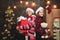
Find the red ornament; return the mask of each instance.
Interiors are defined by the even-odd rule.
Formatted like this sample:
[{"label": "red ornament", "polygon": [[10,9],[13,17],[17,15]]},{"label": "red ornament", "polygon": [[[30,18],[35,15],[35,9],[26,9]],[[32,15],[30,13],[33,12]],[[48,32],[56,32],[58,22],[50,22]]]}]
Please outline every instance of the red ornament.
[{"label": "red ornament", "polygon": [[50,14],[52,10],[51,11],[51,7],[50,4],[47,8],[48,12],[48,14]]}]

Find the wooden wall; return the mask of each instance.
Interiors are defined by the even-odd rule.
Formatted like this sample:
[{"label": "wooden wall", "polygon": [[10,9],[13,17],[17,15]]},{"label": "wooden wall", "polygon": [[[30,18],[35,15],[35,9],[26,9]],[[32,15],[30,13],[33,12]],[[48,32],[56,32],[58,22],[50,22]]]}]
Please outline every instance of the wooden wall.
[{"label": "wooden wall", "polygon": [[54,19],[55,17],[59,17],[60,19],[60,9],[52,9],[52,11],[49,15],[47,9],[46,11],[46,20],[48,24],[48,26],[51,30],[52,35],[51,33],[52,36],[53,32],[53,25]]}]

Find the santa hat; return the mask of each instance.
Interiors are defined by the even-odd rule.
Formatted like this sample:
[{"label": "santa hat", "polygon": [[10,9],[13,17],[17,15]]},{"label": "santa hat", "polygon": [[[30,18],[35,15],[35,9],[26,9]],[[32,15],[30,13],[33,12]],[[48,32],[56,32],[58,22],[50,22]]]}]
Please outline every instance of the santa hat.
[{"label": "santa hat", "polygon": [[41,27],[44,28],[45,28],[49,25],[47,23],[43,22],[42,24],[41,22]]},{"label": "santa hat", "polygon": [[39,11],[43,11],[45,9],[43,7],[39,7],[36,11],[36,15]]},{"label": "santa hat", "polygon": [[31,11],[33,14],[34,12],[35,11],[31,8],[28,8],[27,7],[26,12]]}]

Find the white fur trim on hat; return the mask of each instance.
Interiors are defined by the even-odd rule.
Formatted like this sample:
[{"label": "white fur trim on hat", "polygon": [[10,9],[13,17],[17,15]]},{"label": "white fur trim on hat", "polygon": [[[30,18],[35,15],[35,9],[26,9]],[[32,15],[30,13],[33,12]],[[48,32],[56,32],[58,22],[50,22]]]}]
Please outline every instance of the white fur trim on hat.
[{"label": "white fur trim on hat", "polygon": [[44,38],[44,36],[41,36],[41,38]]},{"label": "white fur trim on hat", "polygon": [[31,11],[33,14],[34,12],[35,11],[31,8],[28,8],[27,7],[26,12]]},{"label": "white fur trim on hat", "polygon": [[45,38],[48,38],[48,35],[46,35]]},{"label": "white fur trim on hat", "polygon": [[43,7],[39,7],[36,11],[36,15],[39,11],[41,11],[45,9]]}]

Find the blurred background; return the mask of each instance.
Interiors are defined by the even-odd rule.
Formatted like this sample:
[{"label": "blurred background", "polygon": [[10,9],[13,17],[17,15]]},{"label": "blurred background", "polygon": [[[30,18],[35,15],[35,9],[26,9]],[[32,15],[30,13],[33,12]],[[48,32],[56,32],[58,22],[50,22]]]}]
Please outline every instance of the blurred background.
[{"label": "blurred background", "polygon": [[[48,26],[51,30],[51,35],[54,40],[60,40],[60,33],[59,35],[60,31],[60,25],[57,26],[54,26],[54,21],[55,19],[59,19],[60,20],[60,0],[0,0],[0,40],[20,40],[20,39],[24,40],[24,39],[23,35],[19,33],[16,29],[17,23],[17,17],[21,16],[19,15],[24,15],[25,17],[25,10],[27,7],[31,7],[35,10],[39,7],[41,6],[45,8],[45,12],[44,17],[45,20],[48,24]],[[60,24],[60,21],[58,23]]]}]

